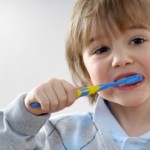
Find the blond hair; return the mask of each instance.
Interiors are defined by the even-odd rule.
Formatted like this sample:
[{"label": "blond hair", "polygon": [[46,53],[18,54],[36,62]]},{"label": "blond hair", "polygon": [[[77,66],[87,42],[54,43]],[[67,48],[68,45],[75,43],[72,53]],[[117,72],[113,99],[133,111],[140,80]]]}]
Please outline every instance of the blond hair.
[{"label": "blond hair", "polygon": [[[68,29],[68,33],[66,43],[66,56],[70,72],[73,80],[76,86],[87,86],[92,83],[91,82],[90,77],[85,66],[83,62],[82,55],[82,51],[89,43],[91,32],[91,31],[95,29],[95,33],[98,28],[97,32],[104,30],[107,34],[106,24],[112,30],[113,30],[112,25],[112,21],[122,33],[124,31],[131,25],[146,26],[150,24],[150,0],[77,0],[75,6],[74,6],[72,15],[70,20],[70,24]],[[94,102],[97,96],[96,94],[92,96],[91,95],[90,102],[92,103]]]}]

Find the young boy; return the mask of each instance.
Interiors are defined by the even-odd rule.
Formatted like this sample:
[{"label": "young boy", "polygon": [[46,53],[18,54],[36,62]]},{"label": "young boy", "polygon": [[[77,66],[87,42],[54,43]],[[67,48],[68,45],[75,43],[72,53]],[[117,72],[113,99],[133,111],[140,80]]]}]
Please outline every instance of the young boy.
[{"label": "young boy", "polygon": [[[36,87],[27,94],[23,94],[3,110],[0,112],[0,150],[85,150],[150,150],[150,121],[149,117],[150,111],[150,60],[150,0],[77,0],[73,12],[70,23],[66,45],[66,55],[72,77],[75,83],[76,87],[63,80],[54,79],[46,81]],[[102,91],[90,97],[89,99],[91,103],[97,101],[96,109],[94,113],[89,112],[81,114],[62,115],[54,118],[50,117],[51,113],[55,112],[71,105],[77,98],[76,93],[77,87],[83,86],[94,85],[101,83],[116,81],[125,77],[137,74],[141,74],[143,79],[138,84],[126,85],[117,87]],[[30,104],[37,101],[42,106],[39,108],[32,108]]]}]

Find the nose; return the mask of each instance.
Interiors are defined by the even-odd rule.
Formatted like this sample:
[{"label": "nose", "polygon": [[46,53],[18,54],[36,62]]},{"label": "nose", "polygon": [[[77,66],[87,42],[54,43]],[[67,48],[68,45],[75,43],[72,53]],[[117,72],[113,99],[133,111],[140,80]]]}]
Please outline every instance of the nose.
[{"label": "nose", "polygon": [[127,53],[123,52],[125,53],[118,53],[113,55],[112,63],[112,67],[115,68],[123,68],[134,63],[134,61],[132,57]]}]

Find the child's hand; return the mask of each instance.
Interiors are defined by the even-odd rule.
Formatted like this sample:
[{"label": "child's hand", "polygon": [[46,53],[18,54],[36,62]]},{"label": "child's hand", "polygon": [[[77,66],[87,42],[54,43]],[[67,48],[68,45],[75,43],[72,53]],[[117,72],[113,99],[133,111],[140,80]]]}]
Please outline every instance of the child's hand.
[{"label": "child's hand", "polygon": [[[31,92],[26,96],[25,101],[25,105],[28,111],[34,114],[35,115],[40,115],[46,113],[56,112],[62,109],[71,105],[77,98],[76,90],[77,90],[74,86],[64,80],[52,79],[53,80],[49,80],[39,85],[31,90]],[[42,108],[33,108],[29,105],[34,102],[36,102],[40,103],[41,107]]]}]

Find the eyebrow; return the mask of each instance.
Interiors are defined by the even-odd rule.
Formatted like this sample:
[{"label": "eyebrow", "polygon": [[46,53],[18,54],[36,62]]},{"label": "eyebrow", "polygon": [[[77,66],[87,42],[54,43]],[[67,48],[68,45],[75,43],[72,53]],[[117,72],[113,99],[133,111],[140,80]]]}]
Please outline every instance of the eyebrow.
[{"label": "eyebrow", "polygon": [[[94,42],[99,40],[101,36],[101,39],[105,38],[107,36],[101,35],[102,36],[98,35],[100,36],[92,36],[90,39],[89,37],[88,44],[89,45]],[[129,30],[142,29],[147,29],[147,27],[143,25],[133,25],[128,27],[124,30]]]},{"label": "eyebrow", "polygon": [[101,38],[102,39],[106,36],[102,35],[100,36],[94,36],[90,38],[89,37],[88,43],[90,44],[94,42],[99,40]]},{"label": "eyebrow", "polygon": [[87,46],[93,45],[91,44],[99,40],[100,38],[97,36],[95,37],[88,38],[90,39],[87,41]]},{"label": "eyebrow", "polygon": [[126,29],[132,30],[137,29],[146,29],[146,26],[140,25],[132,25],[134,26],[130,26]]},{"label": "eyebrow", "polygon": [[89,39],[89,43],[91,43],[95,41],[96,41],[97,37],[92,37]]}]

